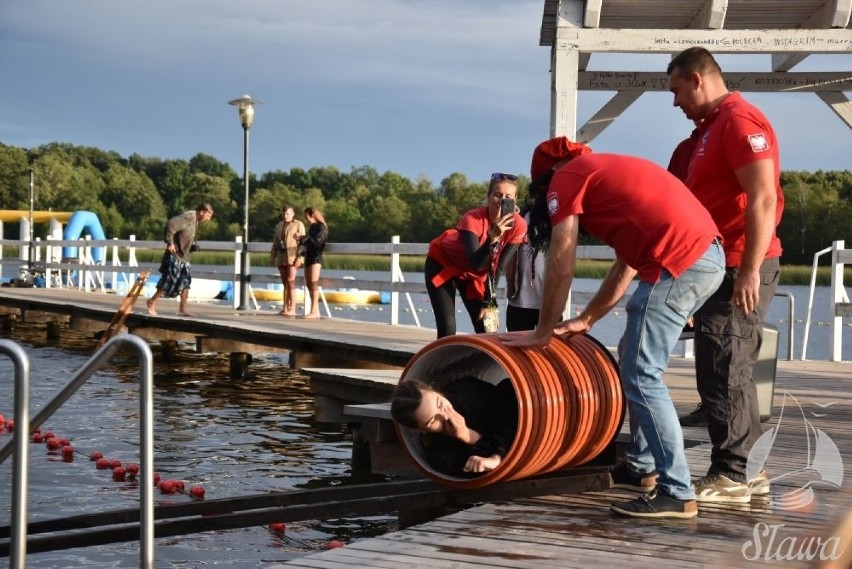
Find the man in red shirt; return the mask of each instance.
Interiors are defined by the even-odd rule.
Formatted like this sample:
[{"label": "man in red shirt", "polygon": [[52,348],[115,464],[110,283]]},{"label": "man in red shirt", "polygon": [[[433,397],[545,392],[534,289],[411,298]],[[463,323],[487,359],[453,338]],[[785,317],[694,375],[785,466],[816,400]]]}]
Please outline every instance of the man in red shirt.
[{"label": "man in red shirt", "polygon": [[[545,346],[554,334],[569,335],[585,333],[617,303],[637,274],[640,281],[627,306],[627,326],[619,348],[621,379],[630,415],[631,441],[625,453],[626,460],[610,470],[613,486],[650,491],[636,500],[612,504],[611,509],[619,514],[644,518],[691,518],[698,514],[677,413],[662,378],[672,351],[687,320],[719,285],[724,271],[724,258],[718,230],[708,212],[678,179],[659,166],[642,158],[611,154],[591,154],[589,148],[560,137],[542,143],[534,151],[529,192],[535,202],[530,212],[529,239],[535,248],[548,247],[540,317],[535,331],[501,335],[505,344],[524,348]],[[577,317],[560,322],[573,276],[580,227],[614,248],[617,259],[592,300]]]},{"label": "man in red shirt", "polygon": [[748,465],[749,452],[762,433],[756,389],[752,374],[762,340],[763,321],[777,286],[780,270],[781,245],[776,233],[783,209],[784,199],[780,185],[780,164],[778,143],[772,127],[761,111],[744,100],[739,92],[728,92],[718,63],[705,48],[693,47],[678,54],[668,65],[667,72],[675,106],[680,108],[689,120],[700,121],[698,140],[687,171],[686,184],[711,214],[723,236],[726,261],[725,279],[719,289],[695,315],[696,378],[712,444],[711,465],[706,476],[695,483],[697,501],[747,503],[753,494],[769,493],[768,478],[758,464]]}]

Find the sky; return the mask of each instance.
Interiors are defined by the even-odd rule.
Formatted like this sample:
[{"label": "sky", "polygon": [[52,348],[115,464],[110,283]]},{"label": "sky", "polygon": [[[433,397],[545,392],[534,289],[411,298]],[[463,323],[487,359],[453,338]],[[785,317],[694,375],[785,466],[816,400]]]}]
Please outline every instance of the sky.
[{"label": "sky", "polygon": [[[544,0],[144,0],[2,0],[0,8],[0,143],[29,148],[55,141],[162,159],[186,159],[203,152],[229,164],[242,175],[243,133],[236,108],[227,102],[248,93],[260,101],[249,139],[249,169],[256,174],[288,169],[334,166],[345,172],[362,165],[416,179],[423,174],[435,184],[456,171],[482,182],[494,171],[528,174],[532,149],[549,135],[550,97],[549,48],[538,45]],[[852,168],[852,132],[815,94],[745,94],[773,123],[780,138],[783,170],[835,170]],[[596,151],[641,155],[665,166],[673,148],[692,128],[667,93],[646,93],[591,144]],[[668,55],[593,55],[589,70],[664,71]],[[794,70],[851,71],[852,54],[812,56]],[[769,55],[719,56],[724,71],[769,71]],[[578,126],[594,114],[613,93],[580,92]]]}]

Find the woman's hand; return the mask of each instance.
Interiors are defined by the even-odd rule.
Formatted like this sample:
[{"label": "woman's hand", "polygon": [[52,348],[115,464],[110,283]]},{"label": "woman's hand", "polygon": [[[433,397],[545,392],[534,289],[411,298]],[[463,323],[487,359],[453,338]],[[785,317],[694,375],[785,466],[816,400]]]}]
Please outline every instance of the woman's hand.
[{"label": "woman's hand", "polygon": [[471,445],[476,444],[481,437],[479,433],[467,426],[465,418],[453,408],[448,408],[444,410],[444,427],[441,433],[447,436],[455,438],[466,444]]},{"label": "woman's hand", "polygon": [[478,473],[490,471],[497,467],[501,462],[501,458],[499,454],[495,454],[489,457],[473,456],[469,457],[463,470],[466,472],[471,472]]},{"label": "woman's hand", "polygon": [[504,216],[491,223],[488,233],[489,240],[492,242],[497,242],[505,231],[510,228],[510,225],[514,217],[514,213],[510,213]]}]

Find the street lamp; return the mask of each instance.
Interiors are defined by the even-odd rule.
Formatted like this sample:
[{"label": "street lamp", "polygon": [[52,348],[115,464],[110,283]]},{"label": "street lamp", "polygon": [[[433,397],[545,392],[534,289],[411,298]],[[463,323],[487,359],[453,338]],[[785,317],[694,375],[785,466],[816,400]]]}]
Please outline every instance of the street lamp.
[{"label": "street lamp", "polygon": [[262,102],[253,99],[247,93],[240,98],[229,101],[228,104],[238,107],[239,115],[244,134],[243,141],[244,156],[243,165],[245,191],[244,195],[243,228],[243,245],[240,270],[240,298],[237,310],[248,310],[248,304],[249,260],[248,244],[249,240],[249,175],[248,162],[249,132],[254,120],[254,106]]},{"label": "street lamp", "polygon": [[28,268],[30,275],[32,275],[34,259],[34,232],[33,221],[34,199],[34,171],[31,167],[29,174],[29,235]]}]

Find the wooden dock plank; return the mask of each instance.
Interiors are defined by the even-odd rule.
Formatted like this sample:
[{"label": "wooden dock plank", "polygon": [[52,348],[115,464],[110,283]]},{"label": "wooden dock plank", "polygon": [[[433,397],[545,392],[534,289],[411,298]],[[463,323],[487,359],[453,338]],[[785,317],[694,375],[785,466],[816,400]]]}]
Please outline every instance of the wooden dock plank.
[{"label": "wooden dock plank", "polygon": [[[779,527],[780,536],[801,544],[813,539],[827,540],[852,508],[852,483],[850,477],[851,457],[843,467],[843,484],[839,489],[826,482],[814,483],[815,500],[807,509],[795,511],[779,509],[777,499],[801,487],[804,479],[795,477],[774,482],[771,497],[755,497],[750,504],[701,504],[698,518],[691,520],[635,520],[614,515],[609,510],[610,502],[632,498],[638,494],[616,489],[578,494],[547,496],[479,505],[420,525],[375,538],[355,541],[343,548],[311,555],[311,564],[301,558],[280,567],[332,567],[341,562],[360,567],[384,567],[389,560],[401,567],[514,567],[525,569],[555,567],[612,567],[651,568],[756,567],[779,566],[794,568],[813,567],[810,560],[748,559],[743,551],[754,557],[755,528]],[[778,364],[773,417],[763,426],[778,429],[778,435],[766,464],[771,476],[806,467],[809,459],[809,443],[802,416],[830,437],[844,459],[852,455],[852,367],[848,363],[783,361]],[[692,360],[673,359],[665,378],[679,412],[690,411],[697,401]],[[709,466],[711,446],[704,427],[683,428],[685,439],[695,441],[686,451],[693,477],[702,476]]]},{"label": "wooden dock plank", "polygon": [[[228,307],[210,303],[193,303],[192,308],[193,318],[176,316],[177,302],[172,313],[170,303],[163,302],[157,316],[148,315],[143,306],[127,316],[125,325],[129,331],[146,329],[146,337],[155,339],[157,331],[161,331],[164,336],[168,333],[184,333],[257,345],[259,353],[266,347],[309,353],[326,353],[339,358],[348,358],[361,367],[369,367],[369,362],[402,368],[417,351],[435,338],[434,330],[408,326],[395,326],[379,323],[368,323],[340,318],[305,319],[301,318],[283,318],[274,311],[238,311]],[[0,307],[22,311],[39,311],[103,322],[106,329],[123,299],[111,294],[91,293],[65,289],[19,288],[0,288]]]}]

